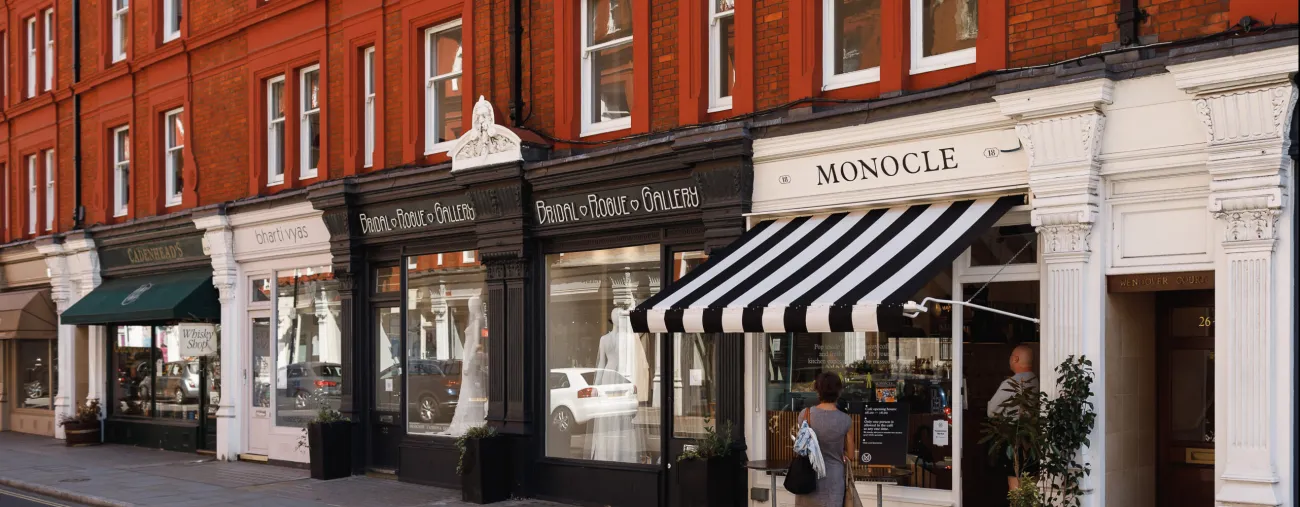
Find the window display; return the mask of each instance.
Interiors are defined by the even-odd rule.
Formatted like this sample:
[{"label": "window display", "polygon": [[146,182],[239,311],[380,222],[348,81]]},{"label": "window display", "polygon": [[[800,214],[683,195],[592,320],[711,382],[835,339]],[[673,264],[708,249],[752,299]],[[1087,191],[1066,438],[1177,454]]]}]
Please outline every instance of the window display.
[{"label": "window display", "polygon": [[219,388],[219,375],[214,374],[213,367],[220,364],[219,328],[215,334],[217,342],[210,351],[199,355],[195,351],[187,350],[177,326],[166,326],[117,326],[112,358],[115,375],[113,391],[114,404],[109,408],[115,416],[155,417],[198,422],[204,401],[206,388],[207,413],[213,414],[219,398],[215,393]]},{"label": "window display", "polygon": [[661,271],[660,248],[657,244],[632,247],[547,255],[546,360],[547,374],[546,455],[551,457],[645,464],[659,463],[659,433],[660,401],[654,381],[659,362],[657,335],[632,333],[628,311],[660,290]]},{"label": "window display", "polygon": [[17,340],[17,381],[19,389],[19,408],[32,409],[52,410],[54,399],[58,393],[57,340]]},{"label": "window display", "polygon": [[116,331],[116,339],[112,358],[116,378],[113,395],[116,403],[111,409],[115,415],[134,416],[150,416],[152,407],[150,385],[152,381],[153,360],[152,347],[152,328],[148,326],[117,326]]},{"label": "window display", "polygon": [[485,296],[486,272],[474,251],[424,255],[408,258],[405,265],[407,277],[406,316],[407,350],[407,426],[409,434],[459,436],[472,427],[482,425],[486,417],[488,378],[486,305]]},{"label": "window display", "polygon": [[329,266],[276,272],[277,286],[275,312],[277,338],[275,348],[276,426],[304,427],[322,406],[338,410],[341,402],[342,386],[345,379],[341,363],[342,348],[338,286]]}]

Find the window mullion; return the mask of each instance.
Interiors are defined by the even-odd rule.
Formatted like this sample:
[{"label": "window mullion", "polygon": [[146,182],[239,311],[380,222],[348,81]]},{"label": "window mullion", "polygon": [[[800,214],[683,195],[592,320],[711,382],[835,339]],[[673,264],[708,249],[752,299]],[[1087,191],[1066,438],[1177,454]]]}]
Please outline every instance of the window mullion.
[{"label": "window mullion", "polygon": [[633,35],[609,41],[592,46],[588,46],[584,48],[584,58],[588,57],[590,53],[603,50],[621,46],[627,44],[631,44],[633,40]]}]

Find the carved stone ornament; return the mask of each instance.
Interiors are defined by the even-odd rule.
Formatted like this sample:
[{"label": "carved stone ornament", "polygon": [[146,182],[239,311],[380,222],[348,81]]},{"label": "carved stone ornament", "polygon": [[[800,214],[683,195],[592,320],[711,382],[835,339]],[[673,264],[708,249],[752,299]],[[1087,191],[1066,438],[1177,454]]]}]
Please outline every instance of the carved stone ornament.
[{"label": "carved stone ornament", "polygon": [[1089,252],[1089,240],[1091,228],[1091,224],[1083,223],[1048,225],[1038,227],[1037,231],[1043,238],[1044,254],[1085,253]]},{"label": "carved stone ornament", "polygon": [[[1099,156],[1101,148],[1101,137],[1105,127],[1106,117],[1097,111],[1088,113],[1042,119],[1017,124],[1015,130],[1033,166],[1041,166],[1070,163],[1091,163]],[[1069,138],[1062,142],[1061,135],[1077,140],[1071,143]],[[1035,140],[1044,141],[1035,144]]]},{"label": "carved stone ornament", "polygon": [[1274,239],[1274,226],[1280,214],[1280,210],[1272,209],[1248,209],[1217,212],[1215,216],[1225,222],[1225,241],[1231,242],[1238,241],[1269,240]]},{"label": "carved stone ornament", "polygon": [[1195,110],[1207,130],[1208,141],[1211,145],[1256,140],[1282,140],[1287,133],[1287,114],[1297,97],[1299,89],[1288,84],[1266,88],[1237,91],[1200,97],[1195,100]]},{"label": "carved stone ornament", "polygon": [[473,109],[470,129],[461,136],[449,153],[452,159],[452,170],[457,171],[486,166],[519,161],[523,159],[522,153],[521,140],[516,134],[507,129],[496,124],[492,105],[481,95]]}]

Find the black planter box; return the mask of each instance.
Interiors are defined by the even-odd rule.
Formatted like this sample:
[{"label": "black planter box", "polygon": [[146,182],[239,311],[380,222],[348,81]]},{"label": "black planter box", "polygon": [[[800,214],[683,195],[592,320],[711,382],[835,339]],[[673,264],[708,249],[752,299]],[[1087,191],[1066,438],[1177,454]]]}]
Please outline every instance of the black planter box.
[{"label": "black planter box", "polygon": [[309,449],[311,477],[315,479],[326,480],[349,477],[351,473],[351,425],[349,421],[338,421],[327,423],[309,423],[307,428]]},{"label": "black planter box", "polygon": [[678,505],[682,507],[728,507],[737,505],[741,496],[738,492],[737,480],[743,476],[744,469],[734,457],[727,457],[704,460],[697,459],[681,461],[676,464],[676,482],[678,494]]},{"label": "black planter box", "polygon": [[463,501],[478,504],[487,504],[509,499],[510,491],[509,444],[505,438],[497,437],[480,439],[466,439],[465,450],[462,460],[462,471],[461,480]]}]

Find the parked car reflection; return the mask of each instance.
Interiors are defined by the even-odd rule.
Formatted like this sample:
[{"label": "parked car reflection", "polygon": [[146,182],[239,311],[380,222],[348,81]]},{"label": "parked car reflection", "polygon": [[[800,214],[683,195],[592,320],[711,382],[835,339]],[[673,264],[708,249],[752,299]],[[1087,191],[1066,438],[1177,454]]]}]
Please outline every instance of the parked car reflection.
[{"label": "parked car reflection", "polygon": [[551,370],[548,379],[550,391],[550,423],[553,430],[567,433],[576,432],[578,427],[598,418],[607,417],[636,417],[638,406],[635,384],[616,371],[591,368],[558,368]]},{"label": "parked car reflection", "polygon": [[277,393],[277,407],[281,409],[307,409],[314,410],[324,403],[334,407],[338,406],[342,390],[342,369],[340,364],[323,362],[301,362],[287,365],[279,368],[279,378],[283,379],[284,387]]},{"label": "parked car reflection", "polygon": [[458,361],[449,361],[425,359],[423,360],[411,360],[407,380],[410,392],[408,399],[408,410],[414,420],[424,423],[450,422],[460,397],[462,363]]}]

